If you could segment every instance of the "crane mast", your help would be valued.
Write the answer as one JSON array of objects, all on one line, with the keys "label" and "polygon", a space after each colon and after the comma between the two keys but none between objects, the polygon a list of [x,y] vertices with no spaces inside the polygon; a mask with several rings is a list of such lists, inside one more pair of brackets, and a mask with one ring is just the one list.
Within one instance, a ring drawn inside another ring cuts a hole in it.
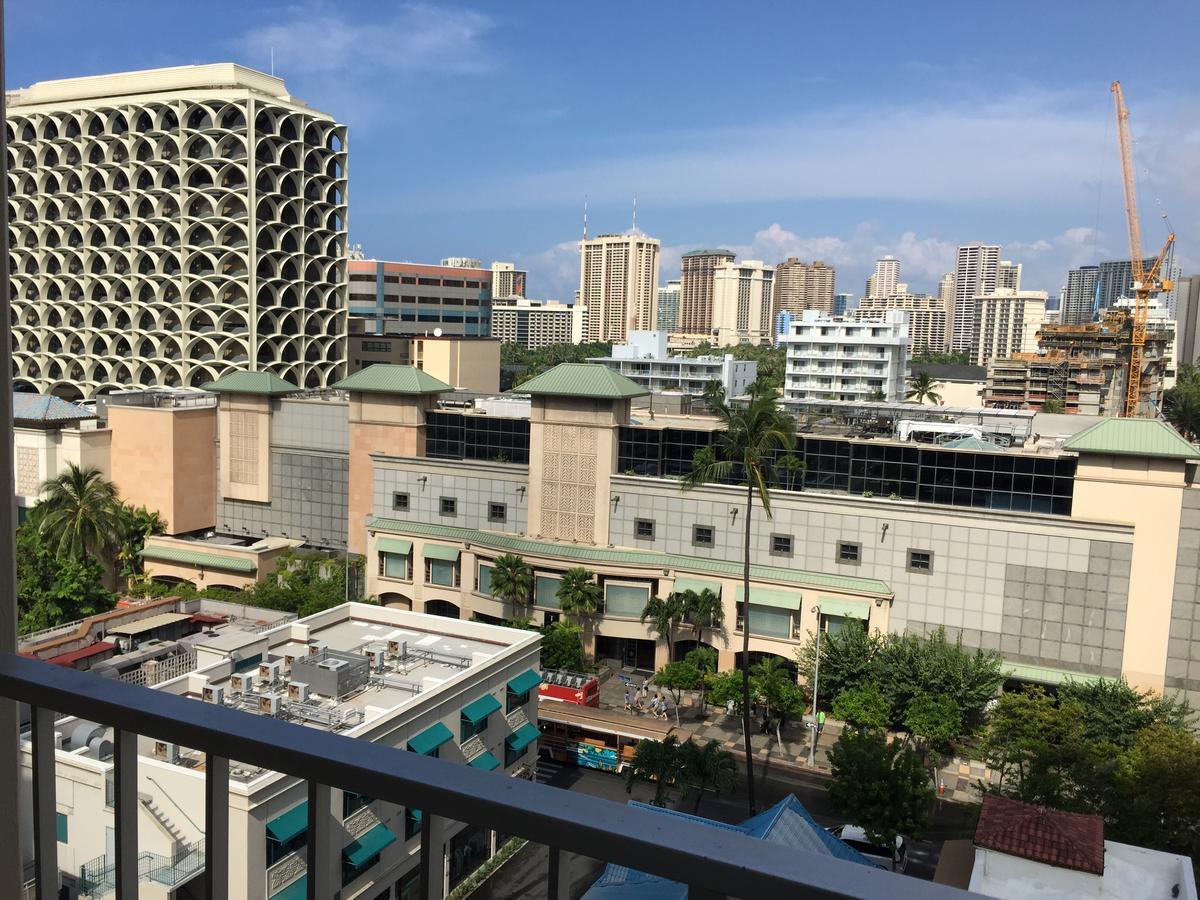
[{"label": "crane mast", "polygon": [[1141,245],[1140,228],[1129,126],[1129,115],[1119,80],[1111,84],[1110,89],[1114,96],[1122,169],[1124,196],[1131,260],[1132,284],[1134,304],[1131,319],[1130,350],[1124,416],[1137,417],[1140,403],[1141,381],[1147,326],[1149,297],[1172,287],[1171,280],[1161,278],[1162,266],[1175,240],[1174,233],[1169,235],[1161,251],[1149,269],[1145,268]]}]

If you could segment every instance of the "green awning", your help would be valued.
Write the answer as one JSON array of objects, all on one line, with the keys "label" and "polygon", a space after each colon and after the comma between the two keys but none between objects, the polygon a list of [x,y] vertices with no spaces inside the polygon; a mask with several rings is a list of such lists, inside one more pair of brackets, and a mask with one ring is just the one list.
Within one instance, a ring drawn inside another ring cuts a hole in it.
[{"label": "green awning", "polygon": [[423,549],[423,557],[427,559],[434,559],[456,562],[461,552],[459,548],[433,544],[426,544]]},{"label": "green awning", "polygon": [[540,673],[531,669],[511,680],[507,684],[507,689],[514,694],[521,695],[529,692],[537,688],[540,684],[542,679]]},{"label": "green awning", "polygon": [[502,708],[500,703],[492,694],[487,694],[466,705],[461,711],[462,717],[472,725],[477,724],[488,716]]},{"label": "green awning", "polygon": [[506,744],[515,752],[519,753],[539,738],[540,733],[537,727],[530,723],[526,723],[506,739]]},{"label": "green awning", "polygon": [[453,739],[453,735],[449,728],[442,723],[438,722],[418,734],[409,741],[407,747],[409,751],[425,755],[430,753],[445,743]]},{"label": "green awning", "polygon": [[469,766],[477,768],[487,771],[492,771],[500,767],[500,762],[498,758],[486,750],[485,752],[471,760]]},{"label": "green awning", "polygon": [[[751,586],[750,605],[764,606],[792,610],[800,610],[802,603],[802,594],[796,591]],[[736,594],[736,602],[743,602],[744,587],[738,586]]]},{"label": "green awning", "polygon": [[722,585],[718,582],[681,576],[677,576],[675,580],[673,591],[676,593],[683,593],[690,590],[700,594],[705,590],[710,590],[718,596],[720,596],[722,591]]},{"label": "green awning", "polygon": [[835,616],[865,620],[869,620],[870,601],[838,598],[826,596],[819,596],[818,601],[822,615]]},{"label": "green awning", "polygon": [[305,874],[280,891],[271,896],[270,900],[307,900],[307,874]]},{"label": "green awning", "polygon": [[304,801],[281,815],[267,822],[266,829],[269,836],[280,843],[286,843],[305,831],[308,823],[308,802]]},{"label": "green awning", "polygon": [[1019,680],[1050,685],[1058,685],[1071,681],[1094,681],[1098,680],[1115,681],[1114,679],[1067,670],[1021,663],[1010,662],[1006,660],[1002,663],[1001,671],[1006,677]]},{"label": "green awning", "polygon": [[389,538],[379,538],[376,542],[376,547],[378,551],[406,556],[411,552],[412,546],[412,541]]},{"label": "green awning", "polygon": [[385,825],[380,823],[361,835],[350,844],[343,848],[343,858],[345,862],[355,867],[361,866],[396,840],[396,835]]}]

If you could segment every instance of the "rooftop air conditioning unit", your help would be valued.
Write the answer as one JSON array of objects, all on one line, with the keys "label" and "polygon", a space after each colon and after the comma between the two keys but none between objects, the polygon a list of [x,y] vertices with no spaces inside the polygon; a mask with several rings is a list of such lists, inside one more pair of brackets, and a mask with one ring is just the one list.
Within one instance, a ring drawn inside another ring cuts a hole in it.
[{"label": "rooftop air conditioning unit", "polygon": [[203,688],[203,698],[204,702],[219,704],[224,704],[224,687],[208,685]]},{"label": "rooftop air conditioning unit", "polygon": [[296,661],[300,657],[297,651],[293,651],[284,655],[284,669],[289,672],[290,672]]},{"label": "rooftop air conditioning unit", "polygon": [[155,740],[153,755],[157,758],[173,763],[177,763],[179,758],[179,752],[177,743]]},{"label": "rooftop air conditioning unit", "polygon": [[287,686],[288,701],[302,703],[307,702],[309,695],[309,687],[306,683],[296,682],[292,681]]},{"label": "rooftop air conditioning unit", "polygon": [[275,716],[278,715],[280,708],[280,698],[278,694],[265,694],[259,696],[259,712],[265,715]]},{"label": "rooftop air conditioning unit", "polygon": [[388,653],[393,656],[399,658],[403,658],[407,656],[407,641],[399,640],[389,640],[387,645]]},{"label": "rooftop air conditioning unit", "polygon": [[230,683],[230,688],[233,693],[242,694],[250,694],[254,693],[254,677],[249,673],[236,673],[231,676]]},{"label": "rooftop air conditioning unit", "polygon": [[309,644],[309,656],[315,656],[320,655],[325,649],[325,645],[320,642],[313,642]]},{"label": "rooftop air conditioning unit", "polygon": [[277,660],[273,661],[260,663],[258,670],[258,675],[260,680],[266,683],[273,683],[279,679],[281,671],[281,662]]},{"label": "rooftop air conditioning unit", "polygon": [[383,650],[377,649],[366,649],[365,654],[369,662],[370,669],[374,671],[382,671],[384,664],[384,660],[385,654]]}]

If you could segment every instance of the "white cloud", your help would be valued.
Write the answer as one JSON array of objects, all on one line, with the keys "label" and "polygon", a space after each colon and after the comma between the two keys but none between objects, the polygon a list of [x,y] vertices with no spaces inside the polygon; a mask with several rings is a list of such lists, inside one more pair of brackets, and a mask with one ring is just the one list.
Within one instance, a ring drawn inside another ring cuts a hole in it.
[{"label": "white cloud", "polygon": [[573,302],[580,276],[579,241],[562,241],[547,249],[538,252],[514,255],[513,260],[517,267],[529,271],[534,296],[538,299],[558,299],[564,302]]}]

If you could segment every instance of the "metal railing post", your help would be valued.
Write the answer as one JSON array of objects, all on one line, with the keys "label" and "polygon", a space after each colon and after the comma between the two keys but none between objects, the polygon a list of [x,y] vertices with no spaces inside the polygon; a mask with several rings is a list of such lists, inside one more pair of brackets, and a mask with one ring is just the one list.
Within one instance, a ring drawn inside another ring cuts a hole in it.
[{"label": "metal railing post", "polygon": [[309,780],[308,788],[308,823],[306,855],[307,859],[307,884],[308,900],[324,900],[331,897],[340,886],[340,871],[336,880],[330,864],[330,849],[333,838],[333,818],[331,814],[331,786]]},{"label": "metal railing post", "polygon": [[547,900],[567,900],[569,893],[569,878],[564,877],[562,851],[556,847],[548,847]]},{"label": "metal railing post", "polygon": [[419,865],[420,876],[419,883],[421,900],[441,900],[445,894],[445,863],[442,840],[444,832],[440,818],[433,815],[427,810],[422,810],[421,843]]},{"label": "metal railing post", "polygon": [[229,763],[228,758],[207,754],[205,770],[205,900],[221,900],[229,895]]},{"label": "metal railing post", "polygon": [[56,900],[59,888],[59,871],[57,857],[56,784],[56,769],[54,731],[54,712],[34,706],[31,710],[32,720],[32,768],[34,843],[38,900]]},{"label": "metal railing post", "polygon": [[116,900],[137,900],[139,876],[137,772],[138,765],[137,744],[138,734],[126,730],[114,729],[115,761],[115,798],[114,821],[116,827],[115,844],[115,878]]}]

